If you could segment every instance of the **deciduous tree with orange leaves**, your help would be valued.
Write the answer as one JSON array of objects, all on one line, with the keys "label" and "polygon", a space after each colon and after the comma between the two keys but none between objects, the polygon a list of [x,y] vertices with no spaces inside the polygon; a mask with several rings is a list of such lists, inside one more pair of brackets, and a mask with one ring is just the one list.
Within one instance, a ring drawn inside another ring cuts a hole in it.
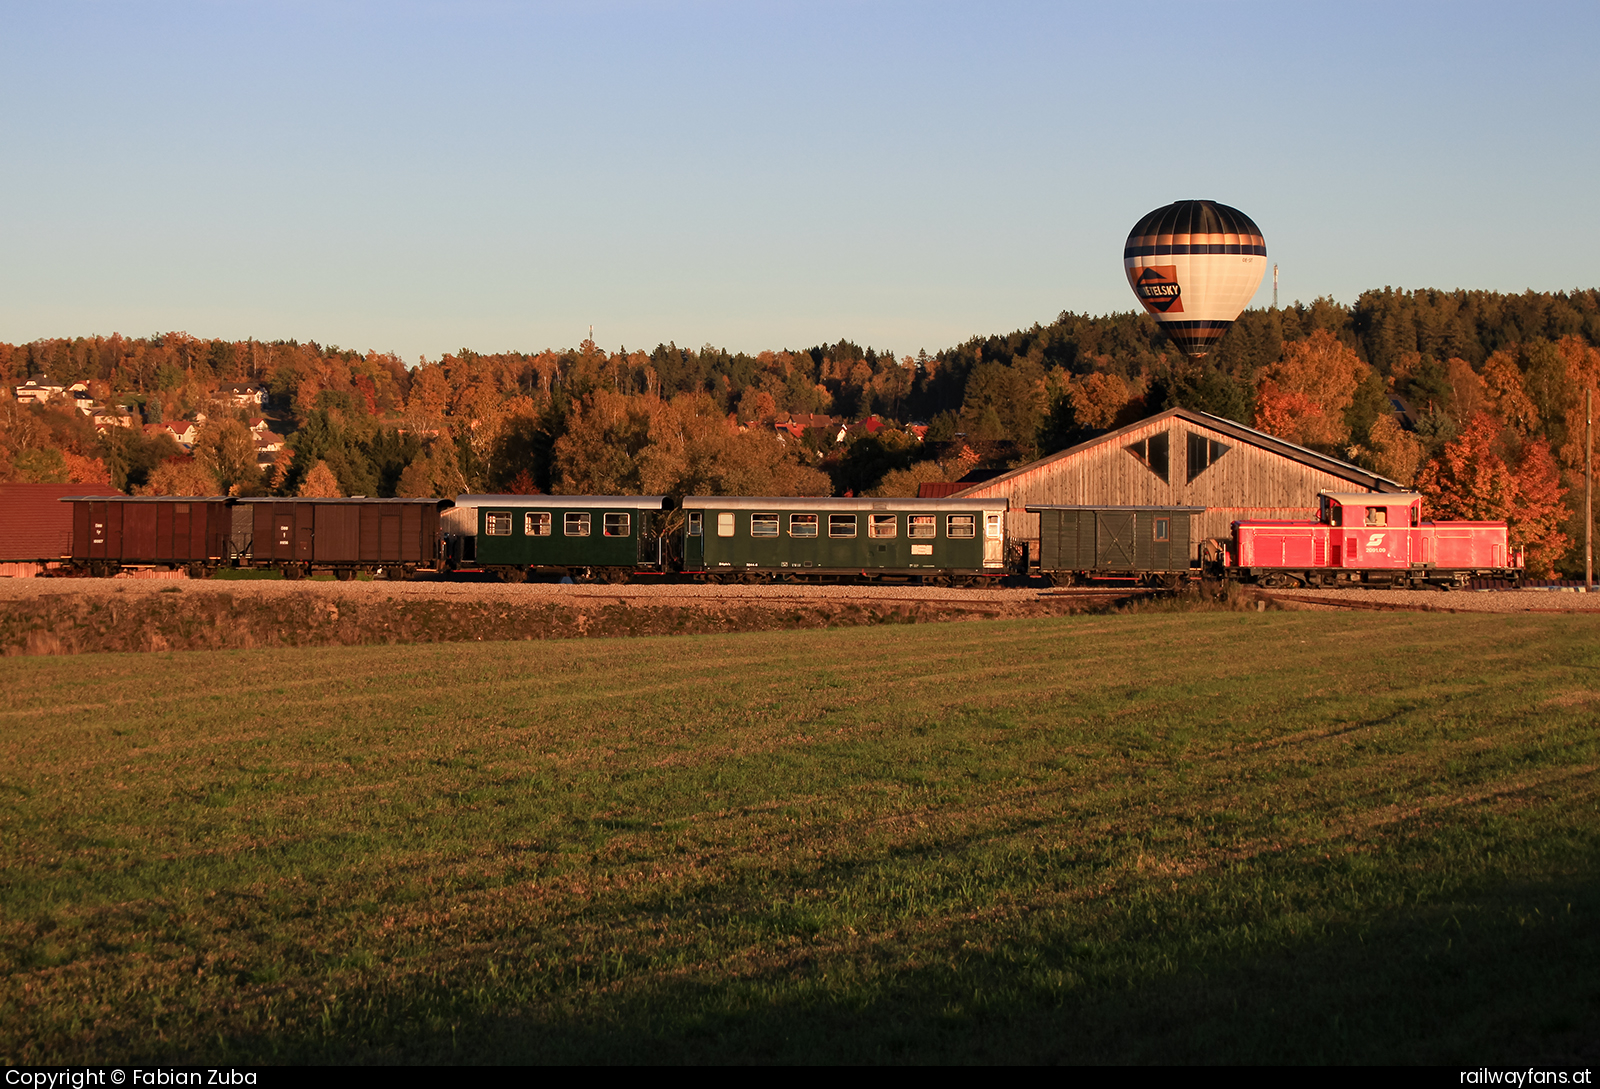
[{"label": "deciduous tree with orange leaves", "polygon": [[1417,488],[1427,497],[1429,513],[1435,520],[1507,521],[1511,547],[1526,548],[1529,573],[1547,576],[1572,542],[1559,528],[1564,513],[1561,502],[1565,492],[1548,442],[1541,438],[1523,444],[1513,468],[1500,453],[1509,438],[1500,422],[1482,411],[1472,416],[1457,438],[1446,444],[1418,475]]},{"label": "deciduous tree with orange leaves", "polygon": [[1352,405],[1356,390],[1371,371],[1352,349],[1325,330],[1316,330],[1304,339],[1285,344],[1280,360],[1262,369],[1257,388],[1256,428],[1303,445],[1335,448],[1347,445],[1351,437],[1344,413]]}]

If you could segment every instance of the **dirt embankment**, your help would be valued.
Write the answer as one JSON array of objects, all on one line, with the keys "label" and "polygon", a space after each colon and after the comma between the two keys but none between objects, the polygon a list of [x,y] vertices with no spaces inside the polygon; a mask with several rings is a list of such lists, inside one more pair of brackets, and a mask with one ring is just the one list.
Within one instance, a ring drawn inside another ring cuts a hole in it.
[{"label": "dirt embankment", "polygon": [[915,599],[800,599],[654,602],[619,596],[562,600],[538,599],[362,595],[310,592],[268,595],[184,585],[183,589],[149,593],[59,592],[14,598],[0,606],[0,654],[19,655],[343,645],[694,634],[1059,615],[1082,610],[1087,604],[1028,595],[1004,602],[950,601]]}]

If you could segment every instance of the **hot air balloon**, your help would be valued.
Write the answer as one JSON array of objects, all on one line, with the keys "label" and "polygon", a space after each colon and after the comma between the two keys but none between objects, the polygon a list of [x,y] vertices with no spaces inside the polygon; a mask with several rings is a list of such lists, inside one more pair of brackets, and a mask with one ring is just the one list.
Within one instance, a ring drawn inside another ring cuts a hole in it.
[{"label": "hot air balloon", "polygon": [[1125,269],[1134,292],[1172,342],[1190,359],[1200,359],[1215,345],[1257,291],[1267,264],[1264,238],[1253,220],[1237,209],[1208,200],[1186,200],[1167,205],[1144,216],[1129,233],[1124,252]]}]

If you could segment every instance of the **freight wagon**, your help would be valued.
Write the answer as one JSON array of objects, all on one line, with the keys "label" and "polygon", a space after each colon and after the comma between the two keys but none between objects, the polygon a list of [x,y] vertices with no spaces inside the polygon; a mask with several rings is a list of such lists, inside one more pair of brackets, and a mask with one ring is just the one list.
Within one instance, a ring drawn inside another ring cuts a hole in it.
[{"label": "freight wagon", "polygon": [[1175,587],[1191,573],[1190,551],[1193,519],[1206,508],[1189,506],[1083,506],[1026,506],[1026,512],[1040,514],[1040,550],[1037,573],[1053,585],[1062,586],[1097,578],[1135,578],[1151,584]]},{"label": "freight wagon", "polygon": [[420,571],[441,570],[440,511],[451,506],[453,501],[428,498],[241,498],[232,501],[238,510],[249,511],[249,544],[240,546],[235,529],[238,566],[281,569],[287,579],[302,578],[316,571],[331,571],[338,580],[353,580],[361,571],[408,579]]},{"label": "freight wagon", "polygon": [[225,562],[231,519],[227,497],[142,497],[89,495],[65,497],[60,501],[72,504],[72,569],[103,577],[124,569],[164,567],[187,570],[191,577],[203,577]]}]

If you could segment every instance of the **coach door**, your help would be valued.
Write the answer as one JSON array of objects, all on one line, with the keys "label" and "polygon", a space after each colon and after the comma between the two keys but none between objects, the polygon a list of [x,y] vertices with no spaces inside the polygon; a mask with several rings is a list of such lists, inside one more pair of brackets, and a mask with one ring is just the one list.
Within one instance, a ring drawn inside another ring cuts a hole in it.
[{"label": "coach door", "polygon": [[984,538],[983,561],[985,567],[1000,567],[1004,565],[1003,513],[998,512],[985,512],[984,517]]},{"label": "coach door", "polygon": [[705,570],[704,530],[703,511],[694,510],[686,512],[683,565],[686,570]]}]

